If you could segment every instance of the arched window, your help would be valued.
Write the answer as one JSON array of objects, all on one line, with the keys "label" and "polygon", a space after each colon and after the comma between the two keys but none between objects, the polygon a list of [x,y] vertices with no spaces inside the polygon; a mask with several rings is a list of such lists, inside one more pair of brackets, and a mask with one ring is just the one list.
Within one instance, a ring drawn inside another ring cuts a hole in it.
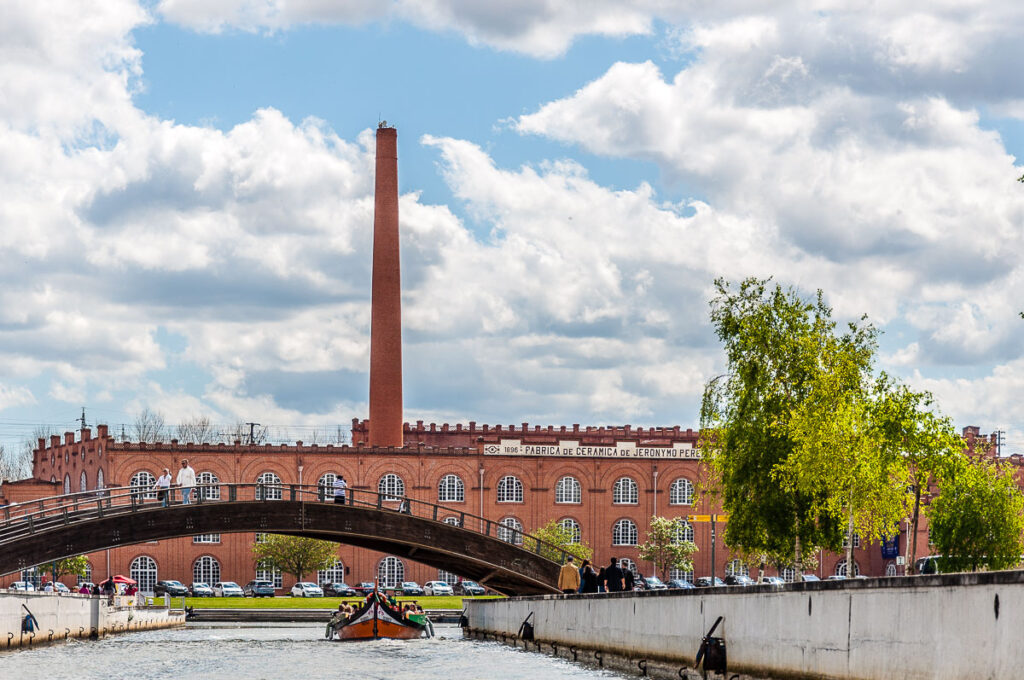
[{"label": "arched window", "polygon": [[193,565],[193,582],[204,583],[208,585],[221,581],[221,566],[218,560],[211,556],[206,555],[198,558]]},{"label": "arched window", "polygon": [[628,571],[637,574],[637,569],[635,563],[631,559],[627,558],[619,558],[618,563],[619,567],[624,573]]},{"label": "arched window", "polygon": [[461,522],[459,517],[454,516],[444,517],[443,523],[454,526],[459,527],[461,526]]},{"label": "arched window", "polygon": [[262,564],[258,564],[255,574],[255,579],[258,580],[269,581],[278,589],[282,588],[283,582],[282,572],[277,569],[272,569]]},{"label": "arched window", "polygon": [[629,477],[622,477],[616,481],[613,490],[613,504],[638,504],[638,487],[635,481]]},{"label": "arched window", "polygon": [[579,523],[573,518],[563,518],[559,523],[562,528],[569,534],[570,538],[569,542],[572,544],[578,544],[581,539],[581,528]]},{"label": "arched window", "polygon": [[71,494],[71,481],[70,474],[66,474],[64,479],[63,490],[63,494]]},{"label": "arched window", "polygon": [[337,478],[336,472],[327,472],[320,477],[317,483],[317,488],[318,498],[325,500],[333,500],[334,488],[334,483]]},{"label": "arched window", "polygon": [[[834,572],[835,575],[842,576],[849,576],[847,573],[847,562],[845,558],[837,562]],[[853,576],[858,576],[860,573],[859,566],[854,559],[854,572]]]},{"label": "arched window", "polygon": [[670,505],[691,505],[693,501],[694,490],[694,486],[688,479],[682,478],[678,478],[672,483],[669,493],[669,501]]},{"label": "arched window", "polygon": [[730,576],[738,575],[749,576],[749,567],[739,559],[734,559],[727,564],[725,570],[726,574]]},{"label": "arched window", "polygon": [[506,517],[500,521],[497,531],[497,536],[499,540],[516,545],[523,545],[522,525],[515,517]]},{"label": "arched window", "polygon": [[638,532],[636,524],[629,519],[621,519],[615,523],[613,530],[613,545],[619,546],[636,545],[638,541]]},{"label": "arched window", "polygon": [[97,489],[101,489],[105,488],[104,483],[104,476],[103,469],[99,468],[97,472],[96,487]]},{"label": "arched window", "polygon": [[205,501],[209,500],[213,501],[221,499],[221,492],[218,478],[214,473],[207,471],[197,474],[197,483],[201,500]]},{"label": "arched window", "polygon": [[670,580],[683,580],[693,583],[693,571],[686,571],[676,568],[671,568],[668,573]]},{"label": "arched window", "polygon": [[327,569],[318,571],[318,583],[322,584],[344,582],[345,580],[345,568],[341,560],[336,559],[333,565]]},{"label": "arched window", "polygon": [[86,563],[84,573],[77,575],[77,579],[76,584],[79,586],[87,582],[92,583],[92,575],[93,569],[91,563]]},{"label": "arched window", "polygon": [[464,484],[461,478],[454,474],[446,474],[441,478],[438,488],[438,502],[464,502],[465,498],[465,489]]},{"label": "arched window", "polygon": [[81,460],[85,461],[86,455],[86,448],[84,445],[81,447],[80,454]]},{"label": "arched window", "polygon": [[158,574],[157,563],[150,557],[144,555],[135,558],[130,565],[130,577],[136,581],[139,591],[151,594],[158,579]]},{"label": "arched window", "polygon": [[788,566],[781,569],[779,575],[787,582],[794,582],[796,573],[795,567],[791,566]]},{"label": "arched window", "polygon": [[438,575],[437,580],[445,582],[449,585],[453,585],[457,583],[459,579],[457,575],[452,572],[450,572],[442,569],[438,571]]},{"label": "arched window", "polygon": [[582,498],[580,482],[575,477],[569,476],[564,476],[557,481],[556,488],[556,494],[555,503],[563,503],[580,504]]},{"label": "arched window", "polygon": [[675,529],[673,533],[672,541],[675,545],[685,541],[694,542],[694,530],[687,520],[680,518],[675,521]]},{"label": "arched window", "polygon": [[80,492],[85,492],[88,490],[87,481],[87,473],[83,470],[80,475],[80,485],[79,483],[80,488]]},{"label": "arched window", "polygon": [[281,480],[275,473],[267,471],[258,476],[256,482],[259,486],[256,487],[256,500],[281,500],[283,496],[281,484]]},{"label": "arched window", "polygon": [[147,471],[138,471],[130,479],[129,485],[132,491],[138,494],[145,499],[156,499],[156,492],[152,490],[156,481],[155,477]]},{"label": "arched window", "polygon": [[497,486],[497,503],[520,503],[524,502],[523,484],[516,476],[508,475],[500,479]]},{"label": "arched window", "polygon": [[381,478],[378,485],[378,493],[384,495],[383,501],[397,501],[402,500],[405,495],[405,488],[404,481],[396,474],[392,473],[388,473]]},{"label": "arched window", "polygon": [[378,565],[378,579],[381,587],[392,588],[399,586],[404,579],[405,575],[404,563],[398,558],[394,556],[387,556],[380,561]]}]

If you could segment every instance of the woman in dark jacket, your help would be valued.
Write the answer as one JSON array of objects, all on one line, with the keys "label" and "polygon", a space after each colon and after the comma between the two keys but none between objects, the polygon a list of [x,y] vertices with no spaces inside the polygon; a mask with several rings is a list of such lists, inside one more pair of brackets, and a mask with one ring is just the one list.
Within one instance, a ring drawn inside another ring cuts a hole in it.
[{"label": "woman in dark jacket", "polygon": [[594,593],[598,592],[598,575],[593,568],[589,561],[585,561],[582,568],[581,581],[579,593]]},{"label": "woman in dark jacket", "polygon": [[602,566],[597,574],[597,592],[606,592],[605,583],[605,568]]}]

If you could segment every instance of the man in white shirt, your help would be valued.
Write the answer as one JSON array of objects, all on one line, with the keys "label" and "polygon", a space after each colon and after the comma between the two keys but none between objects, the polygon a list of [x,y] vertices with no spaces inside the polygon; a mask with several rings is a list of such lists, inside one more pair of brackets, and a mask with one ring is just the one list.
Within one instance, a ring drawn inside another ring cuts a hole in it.
[{"label": "man in white shirt", "polygon": [[347,484],[343,476],[337,476],[333,484],[334,492],[334,502],[340,504],[345,504],[346,496]]},{"label": "man in white shirt", "polygon": [[190,500],[191,494],[196,484],[196,475],[194,469],[188,465],[187,459],[181,460],[181,468],[178,473],[176,480],[176,484],[182,488],[182,494],[183,504],[189,504]]},{"label": "man in white shirt", "polygon": [[164,468],[163,473],[157,480],[153,488],[158,491],[157,495],[158,499],[166,506],[168,503],[169,490],[171,483],[171,477],[168,468]]}]

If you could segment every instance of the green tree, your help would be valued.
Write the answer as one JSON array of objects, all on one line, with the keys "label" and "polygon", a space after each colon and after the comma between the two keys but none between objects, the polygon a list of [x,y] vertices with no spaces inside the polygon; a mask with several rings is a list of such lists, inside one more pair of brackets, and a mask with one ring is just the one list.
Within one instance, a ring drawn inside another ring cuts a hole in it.
[{"label": "green tree", "polygon": [[819,496],[827,490],[798,487],[784,488],[777,480],[775,470],[786,462],[798,445],[791,434],[790,419],[808,396],[821,367],[819,349],[832,339],[835,325],[819,291],[816,301],[804,301],[796,291],[775,286],[769,289],[767,280],[746,279],[735,289],[722,279],[715,281],[717,295],[711,302],[711,320],[726,351],[728,372],[710,381],[706,387],[701,412],[701,450],[707,464],[707,474],[701,488],[717,498],[729,518],[724,537],[726,543],[744,552],[791,556],[785,562],[794,564],[798,575],[802,573],[802,552],[821,546],[837,547],[843,534],[834,514],[822,511]]},{"label": "green tree", "polygon": [[679,520],[653,516],[648,529],[647,540],[638,546],[638,552],[640,559],[654,563],[655,569],[659,574],[662,580],[666,580],[669,569],[678,569],[684,571],[692,571],[693,567],[692,556],[697,550],[697,546],[691,541],[682,539],[683,526]]},{"label": "green tree", "polygon": [[73,557],[65,558],[52,563],[51,569],[54,582],[66,575],[85,576],[89,565],[87,558],[83,555]]},{"label": "green tree", "polygon": [[913,497],[910,518],[907,575],[914,573],[918,547],[917,540],[922,496],[936,472],[961,455],[966,445],[949,420],[933,412],[933,398],[929,392],[915,392],[902,384],[885,390],[884,395],[876,401],[873,417],[883,445],[890,447],[904,458],[906,465],[906,479]]},{"label": "green tree", "polygon": [[1002,469],[997,463],[981,457],[972,457],[962,454],[947,461],[938,474],[939,495],[933,499],[927,511],[934,545],[941,558],[940,568],[944,571],[976,571],[982,567],[994,570],[1007,569],[1018,565],[1024,552],[1024,499],[1010,469]]},{"label": "green tree", "polygon": [[[586,559],[591,559],[593,551],[586,543],[578,540],[574,532],[568,529],[555,520],[552,520],[530,533],[533,537],[542,541],[540,547],[539,554],[548,559],[561,563],[562,555],[559,548],[572,555],[580,562]],[[527,543],[531,539],[526,538]]]},{"label": "green tree", "polygon": [[333,565],[337,557],[338,543],[310,538],[272,534],[267,534],[264,541],[253,545],[252,551],[257,564],[294,575],[297,581],[301,581],[304,574],[325,569]]}]

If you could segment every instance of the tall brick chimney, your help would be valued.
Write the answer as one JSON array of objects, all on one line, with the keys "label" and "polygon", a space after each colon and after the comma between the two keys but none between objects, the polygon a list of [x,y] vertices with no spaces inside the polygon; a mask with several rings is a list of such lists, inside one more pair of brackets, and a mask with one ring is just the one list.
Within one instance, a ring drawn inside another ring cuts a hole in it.
[{"label": "tall brick chimney", "polygon": [[382,123],[378,126],[376,138],[376,165],[371,307],[371,337],[369,403],[369,446],[403,446],[402,364],[401,353],[401,303],[397,161],[397,130]]}]

